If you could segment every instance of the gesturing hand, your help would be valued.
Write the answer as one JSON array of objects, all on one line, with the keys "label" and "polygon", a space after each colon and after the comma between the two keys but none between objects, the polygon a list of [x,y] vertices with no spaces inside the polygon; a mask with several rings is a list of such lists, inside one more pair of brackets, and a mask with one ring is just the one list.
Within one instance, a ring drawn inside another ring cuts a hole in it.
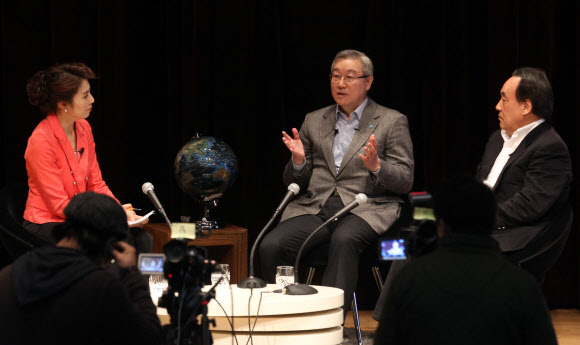
[{"label": "gesturing hand", "polygon": [[361,159],[366,167],[372,172],[376,172],[380,167],[380,161],[377,152],[377,143],[374,134],[372,134],[369,139],[369,141],[364,149],[366,155],[359,154],[360,159]]},{"label": "gesturing hand", "polygon": [[282,139],[287,148],[289,149],[292,154],[292,158],[294,163],[298,165],[304,164],[305,156],[304,148],[299,136],[298,130],[294,127],[292,130],[294,138],[290,137],[285,131],[282,131]]}]

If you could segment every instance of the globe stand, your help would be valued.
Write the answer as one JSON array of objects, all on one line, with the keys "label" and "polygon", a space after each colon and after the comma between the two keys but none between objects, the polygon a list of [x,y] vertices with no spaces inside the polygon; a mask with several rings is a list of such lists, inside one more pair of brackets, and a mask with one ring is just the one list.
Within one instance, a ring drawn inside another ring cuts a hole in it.
[{"label": "globe stand", "polygon": [[197,229],[204,230],[212,230],[217,229],[224,228],[224,222],[220,220],[210,220],[209,210],[217,206],[218,199],[212,199],[214,200],[206,201],[202,202],[204,209],[204,217],[200,220],[195,222]]}]

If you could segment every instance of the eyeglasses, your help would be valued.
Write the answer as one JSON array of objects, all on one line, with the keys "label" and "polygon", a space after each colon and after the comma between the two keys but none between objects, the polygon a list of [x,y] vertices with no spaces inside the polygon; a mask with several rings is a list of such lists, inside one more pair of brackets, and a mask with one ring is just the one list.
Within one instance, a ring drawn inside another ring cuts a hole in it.
[{"label": "eyeglasses", "polygon": [[367,75],[365,75],[357,77],[347,76],[343,76],[336,74],[331,74],[329,77],[332,82],[339,83],[343,78],[346,83],[351,84],[360,79],[370,77]]}]

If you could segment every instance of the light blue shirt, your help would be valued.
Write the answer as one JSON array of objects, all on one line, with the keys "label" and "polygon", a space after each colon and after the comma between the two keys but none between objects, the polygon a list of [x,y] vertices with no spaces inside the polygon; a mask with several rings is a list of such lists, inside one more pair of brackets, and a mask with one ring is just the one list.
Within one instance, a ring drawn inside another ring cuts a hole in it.
[{"label": "light blue shirt", "polygon": [[354,136],[360,122],[360,119],[368,101],[367,97],[361,105],[352,112],[349,121],[346,115],[340,111],[337,104],[336,113],[335,135],[332,149],[335,163],[336,171],[339,171],[344,155],[350,144]]},{"label": "light blue shirt", "polygon": [[[350,121],[347,120],[347,116],[339,110],[339,105],[336,106],[336,112],[335,135],[332,149],[335,162],[336,171],[338,172],[345,154],[358,128],[362,114],[363,113],[368,101],[368,96],[360,106],[355,109],[351,114]],[[293,173],[297,175],[301,173],[306,163],[306,161],[301,165],[296,165],[292,160],[293,169]],[[378,173],[378,171],[372,173],[374,174]]]}]

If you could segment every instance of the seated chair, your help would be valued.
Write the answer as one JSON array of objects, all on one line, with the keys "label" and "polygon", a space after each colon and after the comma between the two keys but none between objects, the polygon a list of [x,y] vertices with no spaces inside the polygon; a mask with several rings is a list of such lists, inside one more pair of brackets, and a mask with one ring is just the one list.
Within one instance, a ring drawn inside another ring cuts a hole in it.
[{"label": "seated chair", "polygon": [[7,185],[0,190],[0,243],[5,252],[12,261],[33,248],[43,246],[48,244],[47,242],[29,231],[22,226],[23,219],[23,215],[28,195],[28,187],[26,183],[15,184]]},{"label": "seated chair", "polygon": [[566,204],[566,206],[561,208],[554,217],[552,223],[527,245],[525,249],[527,255],[518,259],[518,265],[523,269],[531,273],[538,281],[541,284],[545,278],[546,273],[555,263],[563,251],[569,235],[573,220],[573,210],[570,204]]}]

